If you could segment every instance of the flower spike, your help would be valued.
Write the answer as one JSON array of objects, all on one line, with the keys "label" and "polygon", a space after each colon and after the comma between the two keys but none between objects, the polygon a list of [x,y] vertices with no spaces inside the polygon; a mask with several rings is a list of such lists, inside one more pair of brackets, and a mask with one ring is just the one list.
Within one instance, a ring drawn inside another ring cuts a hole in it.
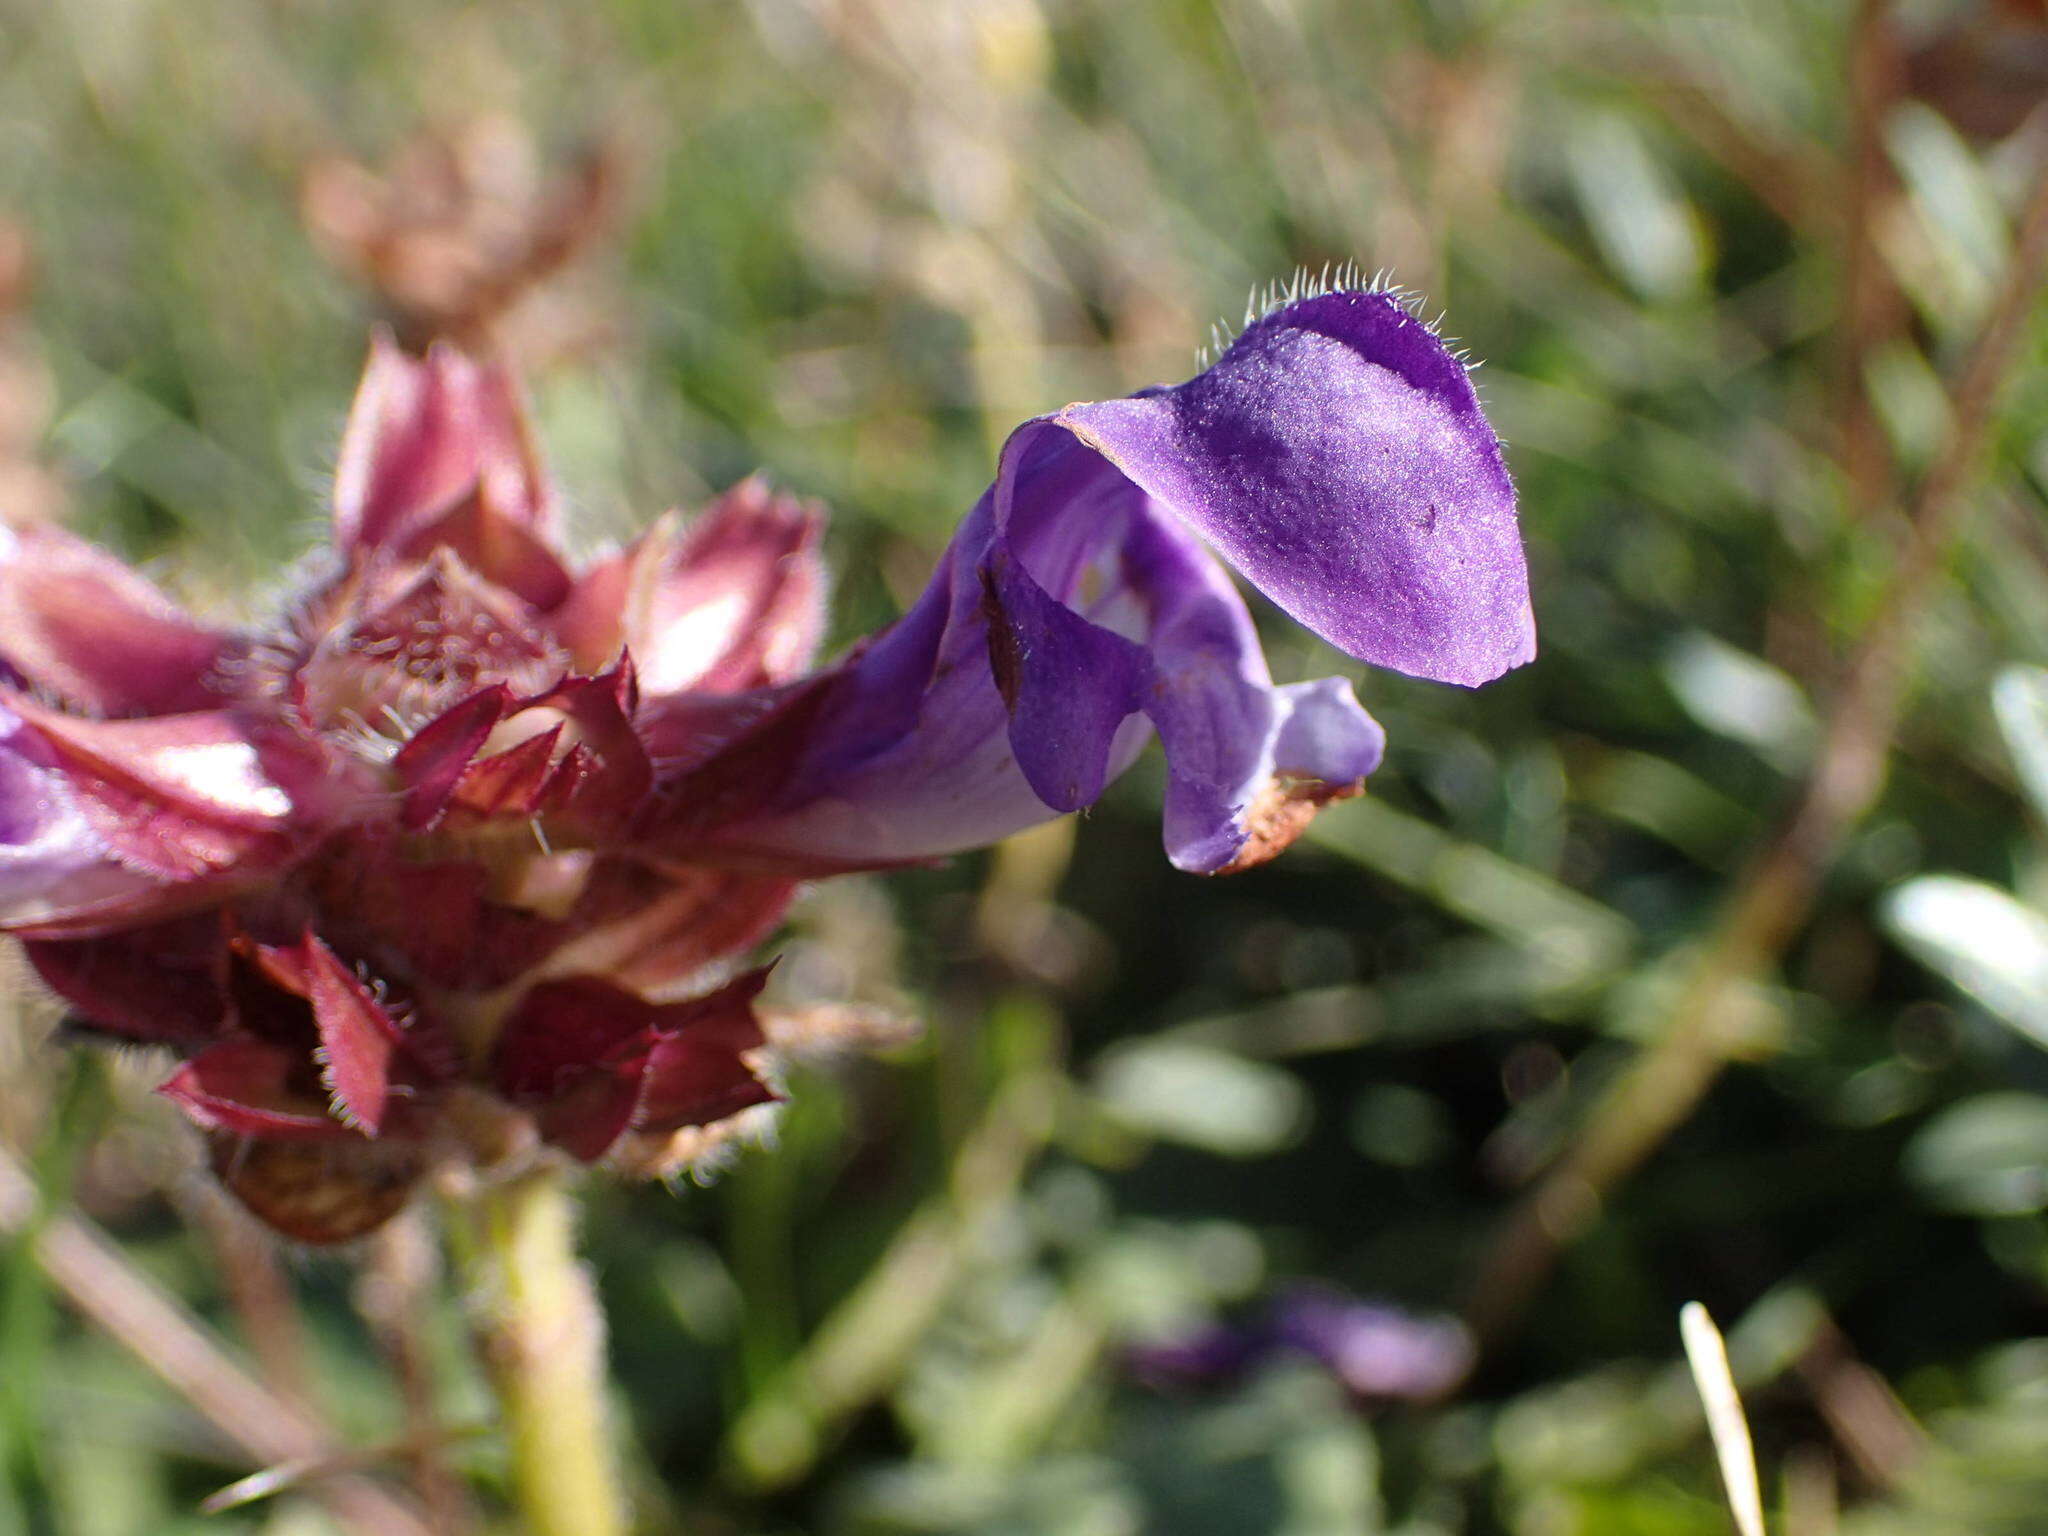
[{"label": "flower spike", "polygon": [[388,1219],[438,1160],[464,1157],[497,1178],[550,1155],[656,1176],[743,1139],[775,1102],[778,1053],[758,1008],[767,970],[742,968],[806,878],[939,857],[1092,804],[1155,735],[1167,760],[1163,840],[1180,868],[1227,873],[1273,857],[1329,802],[1356,793],[1382,758],[1383,734],[1341,678],[1276,684],[1232,571],[1353,657],[1466,686],[1530,659],[1534,640],[1510,482],[1460,363],[1392,296],[1296,290],[1185,384],[1067,408],[1022,424],[910,612],[823,670],[808,670],[825,624],[820,512],[752,480],[578,572],[555,543],[551,494],[506,369],[441,348],[415,360],[378,337],[343,443],[334,496],[335,565],[261,638],[215,635],[108,558],[61,534],[29,533],[0,546],[0,920],[84,1026],[181,1056],[162,1090],[205,1133],[217,1174],[262,1219],[302,1242],[344,1242]]}]

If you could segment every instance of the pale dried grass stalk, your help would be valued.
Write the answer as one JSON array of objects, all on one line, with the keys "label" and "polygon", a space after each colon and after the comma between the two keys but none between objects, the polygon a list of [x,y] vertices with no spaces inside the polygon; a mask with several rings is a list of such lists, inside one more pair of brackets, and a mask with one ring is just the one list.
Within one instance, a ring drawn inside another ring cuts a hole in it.
[{"label": "pale dried grass stalk", "polygon": [[1701,1397],[1731,1509],[1740,1536],[1765,1536],[1760,1488],[1751,1435],[1729,1363],[1725,1341],[1704,1305],[1691,1301],[1680,1310],[1681,1333],[1694,1381]]}]

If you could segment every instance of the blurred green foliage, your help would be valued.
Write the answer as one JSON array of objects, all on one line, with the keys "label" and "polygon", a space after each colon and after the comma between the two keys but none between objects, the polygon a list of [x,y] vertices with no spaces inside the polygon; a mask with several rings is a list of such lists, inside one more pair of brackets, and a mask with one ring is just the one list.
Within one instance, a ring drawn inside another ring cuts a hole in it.
[{"label": "blurred green foliage", "polygon": [[[1475,696],[1375,674],[1362,689],[1393,742],[1371,800],[1334,810],[1278,865],[1222,883],[1175,876],[1158,853],[1153,771],[1134,772],[1081,827],[901,878],[820,889],[787,942],[790,984],[818,998],[909,999],[927,1034],[884,1060],[804,1073],[778,1137],[703,1188],[593,1188],[590,1224],[646,1530],[844,1533],[1702,1536],[1729,1528],[1674,1322],[1689,1297],[1724,1319],[1785,1536],[1974,1536],[2048,1528],[2048,1115],[2040,921],[1950,907],[1885,929],[1884,893],[1928,870],[2040,901],[2048,863],[1989,704],[2000,666],[2048,662],[2048,326],[2035,314],[1943,592],[1917,638],[1914,688],[1882,805],[1853,833],[1728,1074],[1577,1244],[1455,1402],[1366,1412],[1298,1361],[1207,1396],[1157,1396],[1126,1379],[1119,1352],[1250,1303],[1283,1277],[1319,1277],[1430,1313],[1457,1309],[1515,1193],[1579,1133],[1600,1088],[1658,1027],[1660,989],[1810,761],[1835,668],[1880,601],[1900,538],[1899,494],[1949,430],[1948,375],[2008,274],[2012,212],[2044,160],[2043,125],[1987,135],[1993,91],[2042,39],[2029,7],[1962,0],[1685,5],[1662,0],[607,0],[460,5],[418,0],[0,0],[0,220],[27,263],[0,349],[0,486],[33,483],[207,610],[251,614],[316,531],[325,478],[374,305],[308,231],[309,175],[338,157],[383,167],[428,132],[464,143],[512,202],[595,143],[623,189],[610,226],[509,325],[571,511],[593,545],[757,468],[832,505],[842,639],[897,612],[1025,415],[1186,373],[1210,325],[1298,265],[1387,268],[1485,360],[1477,379],[1518,475],[1545,651],[1538,664]],[[204,1521],[193,1506],[242,1468],[169,1392],[50,1297],[18,1241],[0,1271],[0,1534],[330,1529],[294,1495]],[[72,1194],[149,1271],[229,1333],[249,1327],[166,1108],[147,1102],[148,1062],[101,1070],[43,1045],[48,1018],[24,991],[0,1054],[0,1120],[56,1204]],[[351,1300],[352,1257],[288,1255],[296,1349],[322,1408],[360,1444],[389,1444],[400,1409]],[[448,1298],[434,1291],[422,1326],[446,1424],[487,1416]],[[1859,30],[1893,65],[1861,116],[1848,82]],[[1276,623],[1275,671],[1306,676],[1339,663]],[[500,1473],[489,1435],[457,1437],[447,1455],[485,1490]],[[1868,315],[1846,302],[1857,260],[1880,273]],[[1858,132],[1878,159],[1858,196]]]}]

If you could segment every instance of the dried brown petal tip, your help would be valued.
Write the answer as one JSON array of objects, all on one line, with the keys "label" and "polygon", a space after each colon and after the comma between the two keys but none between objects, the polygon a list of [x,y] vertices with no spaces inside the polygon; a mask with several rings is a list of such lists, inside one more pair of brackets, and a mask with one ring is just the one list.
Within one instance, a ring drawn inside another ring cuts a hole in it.
[{"label": "dried brown petal tip", "polygon": [[1215,871],[1218,875],[1236,873],[1267,862],[1292,846],[1323,807],[1364,793],[1363,781],[1333,785],[1320,780],[1276,776],[1243,815],[1246,835],[1242,849],[1232,861]]}]

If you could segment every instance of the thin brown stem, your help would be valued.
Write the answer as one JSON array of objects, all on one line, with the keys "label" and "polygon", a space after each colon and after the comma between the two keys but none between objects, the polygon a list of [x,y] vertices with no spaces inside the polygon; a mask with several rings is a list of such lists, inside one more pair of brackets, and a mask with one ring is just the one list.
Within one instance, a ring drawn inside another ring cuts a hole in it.
[{"label": "thin brown stem", "polygon": [[1883,138],[1887,118],[1904,85],[1904,67],[1888,0],[1862,0],[1855,17],[1849,62],[1851,114],[1850,173],[1844,234],[1844,305],[1839,368],[1841,459],[1852,515],[1867,515],[1885,504],[1892,495],[1894,467],[1890,446],[1867,389],[1867,369],[1874,353],[1902,322],[1902,302],[1879,245],[1880,226],[1895,192],[1895,180]]},{"label": "thin brown stem", "polygon": [[[0,1149],[0,1232],[25,1235],[42,1272],[77,1312],[132,1353],[235,1446],[258,1464],[325,1462],[336,1458],[341,1449],[298,1407],[258,1381],[209,1330],[157,1284],[130,1267],[111,1240],[85,1219],[66,1213],[41,1214],[39,1195],[29,1174],[11,1154]],[[408,1504],[365,1477],[351,1475],[321,1479],[307,1487],[351,1530],[370,1536],[434,1536],[430,1528]]]},{"label": "thin brown stem", "polygon": [[1856,1356],[1846,1337],[1831,1320],[1826,1320],[1795,1366],[1839,1445],[1866,1481],[1879,1489],[1894,1490],[1927,1453],[1927,1437],[1881,1374]]},{"label": "thin brown stem", "polygon": [[1912,641],[1971,501],[1966,491],[1994,421],[1997,396],[2012,367],[2048,266],[2048,170],[2042,172],[2026,206],[2003,289],[1957,379],[1949,433],[1909,505],[1906,544],[1829,709],[1813,766],[1789,813],[1751,861],[1695,958],[1657,1039],[1634,1060],[1597,1104],[1582,1135],[1509,1218],[1483,1260],[1467,1316],[1482,1338],[1497,1338],[1511,1326],[1564,1247],[1590,1226],[1612,1189],[1628,1177],[1697,1106],[1734,1050],[1749,1036],[1747,1005],[1755,986],[1771,974],[1809,913],[1821,876],[1845,833],[1875,803],[1909,679]]},{"label": "thin brown stem", "polygon": [[413,1486],[439,1536],[462,1536],[478,1527],[477,1515],[463,1483],[448,1461],[448,1434],[441,1419],[435,1371],[423,1324],[437,1277],[437,1257],[425,1210],[415,1205],[373,1234],[354,1290],[356,1306],[374,1338],[400,1394],[404,1417],[404,1441]]},{"label": "thin brown stem", "polygon": [[1774,142],[1730,112],[1721,92],[1702,82],[1684,58],[1642,47],[1616,47],[1609,62],[1619,76],[1655,87],[1645,95],[1666,118],[1748,189],[1749,193],[1789,227],[1806,228],[1838,218],[1838,210],[1829,204],[1833,186],[1824,152],[1807,140]]},{"label": "thin brown stem", "polygon": [[212,1248],[232,1308],[264,1382],[282,1397],[315,1414],[304,1329],[292,1287],[279,1259],[276,1238],[260,1227],[213,1180],[194,1177],[180,1182],[170,1193],[188,1225],[200,1232]]}]

